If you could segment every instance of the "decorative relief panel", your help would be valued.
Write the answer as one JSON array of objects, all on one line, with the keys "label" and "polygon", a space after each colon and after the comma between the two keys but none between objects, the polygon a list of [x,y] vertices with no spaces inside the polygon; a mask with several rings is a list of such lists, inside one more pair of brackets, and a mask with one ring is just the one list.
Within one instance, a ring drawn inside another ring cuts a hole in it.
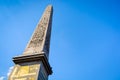
[{"label": "decorative relief panel", "polygon": [[14,78],[11,80],[35,80],[35,77],[27,77],[29,78],[25,77],[27,78]]},{"label": "decorative relief panel", "polygon": [[18,65],[16,66],[16,70],[14,70],[14,71],[10,78],[12,78],[9,80],[36,80],[37,74],[38,74],[40,65],[38,64],[34,64],[36,65],[30,65],[22,66]]}]

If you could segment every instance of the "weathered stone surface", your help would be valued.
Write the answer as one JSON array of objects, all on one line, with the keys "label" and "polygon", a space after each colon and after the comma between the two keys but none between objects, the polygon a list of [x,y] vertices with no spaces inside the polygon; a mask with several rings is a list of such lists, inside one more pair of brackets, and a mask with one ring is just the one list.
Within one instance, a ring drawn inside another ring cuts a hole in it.
[{"label": "weathered stone surface", "polygon": [[33,34],[33,35],[26,48],[24,54],[28,54],[39,53],[41,54],[42,51],[45,52],[46,56],[48,57],[49,52],[50,38],[51,30],[52,16],[52,7],[50,4],[46,9],[41,19],[36,28],[34,33]]}]

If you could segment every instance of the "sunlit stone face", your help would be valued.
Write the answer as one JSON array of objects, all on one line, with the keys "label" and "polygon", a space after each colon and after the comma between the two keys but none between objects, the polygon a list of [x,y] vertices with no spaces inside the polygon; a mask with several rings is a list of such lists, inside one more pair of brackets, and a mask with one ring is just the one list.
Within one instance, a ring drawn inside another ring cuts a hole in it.
[{"label": "sunlit stone face", "polygon": [[35,79],[39,76],[36,75],[39,73],[40,64],[34,64],[30,65],[17,65],[15,66],[13,71],[11,75],[10,74],[10,79],[8,80],[37,80]]},{"label": "sunlit stone face", "polygon": [[14,79],[12,80],[35,80],[35,78],[33,77],[28,77],[30,78],[26,78]]}]

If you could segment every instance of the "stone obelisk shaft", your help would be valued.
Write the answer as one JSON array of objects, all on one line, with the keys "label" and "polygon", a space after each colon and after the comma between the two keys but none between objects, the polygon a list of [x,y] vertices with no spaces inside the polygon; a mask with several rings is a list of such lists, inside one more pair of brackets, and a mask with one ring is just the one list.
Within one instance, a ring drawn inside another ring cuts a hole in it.
[{"label": "stone obelisk shaft", "polygon": [[27,45],[25,50],[22,55],[14,57],[13,56],[13,61],[15,64],[14,68],[11,73],[8,79],[9,80],[48,80],[48,77],[51,73],[52,75],[52,70],[49,63],[48,59],[49,55],[50,38],[51,33],[52,17],[53,9],[51,5],[49,5],[46,9],[44,13],[35,30],[28,44]]},{"label": "stone obelisk shaft", "polygon": [[38,54],[36,53],[42,54],[40,53],[44,52],[48,58],[49,52],[50,38],[51,31],[52,17],[53,10],[51,5],[49,5],[46,9],[43,15],[36,28],[31,39],[28,44],[25,50],[24,54]]}]

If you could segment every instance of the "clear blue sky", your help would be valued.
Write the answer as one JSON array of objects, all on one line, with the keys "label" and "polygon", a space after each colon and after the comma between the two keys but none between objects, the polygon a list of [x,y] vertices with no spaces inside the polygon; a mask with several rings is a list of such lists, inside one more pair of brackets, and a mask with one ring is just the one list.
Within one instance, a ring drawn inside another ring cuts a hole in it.
[{"label": "clear blue sky", "polygon": [[0,0],[0,55],[0,80],[7,80],[7,73],[9,72],[9,68],[15,64],[12,61],[12,57],[22,54],[22,53],[28,42],[44,10],[48,4],[52,4],[54,9],[53,20],[52,32],[51,41],[51,45],[50,52],[49,61],[53,69],[53,73],[50,77],[49,75],[49,80],[120,80],[120,1],[118,0]]}]

